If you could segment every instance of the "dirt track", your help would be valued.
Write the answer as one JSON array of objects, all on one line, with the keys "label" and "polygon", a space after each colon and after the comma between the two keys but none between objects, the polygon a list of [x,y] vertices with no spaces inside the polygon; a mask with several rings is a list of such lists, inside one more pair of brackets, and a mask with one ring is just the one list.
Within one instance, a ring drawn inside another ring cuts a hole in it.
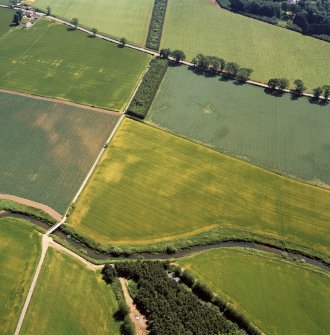
[{"label": "dirt track", "polygon": [[127,286],[127,280],[123,278],[119,278],[126,302],[130,310],[130,316],[133,323],[136,331],[136,335],[147,335],[148,333],[147,329],[147,325],[145,317],[140,313],[139,312],[134,304],[132,299],[129,293],[126,284]]},{"label": "dirt track", "polygon": [[53,209],[44,204],[40,203],[27,199],[7,194],[0,194],[0,199],[9,200],[11,200],[21,204],[43,210],[46,213],[53,217],[55,220],[60,221],[62,217],[62,215]]},{"label": "dirt track", "polygon": [[67,105],[74,107],[80,108],[81,109],[90,110],[107,114],[114,115],[120,115],[120,113],[118,112],[103,109],[91,106],[78,104],[65,100],[44,97],[26,93],[21,92],[17,91],[8,90],[4,89],[0,89],[0,93],[4,93],[26,97],[34,99],[39,100],[50,102]]}]

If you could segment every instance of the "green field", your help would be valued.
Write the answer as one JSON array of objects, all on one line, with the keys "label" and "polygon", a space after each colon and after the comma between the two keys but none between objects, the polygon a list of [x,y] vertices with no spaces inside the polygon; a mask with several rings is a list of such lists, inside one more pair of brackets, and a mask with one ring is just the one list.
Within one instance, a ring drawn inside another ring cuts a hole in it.
[{"label": "green field", "polygon": [[330,64],[328,60],[330,52],[330,44],[326,42],[256,20],[218,8],[209,0],[169,0],[161,45],[162,48],[167,47],[174,49],[182,49],[190,60],[199,53],[221,57],[228,61],[238,62],[242,67],[254,68],[253,79],[264,82],[273,77],[286,77],[292,82],[298,78],[303,80],[311,92],[315,86],[330,84]]},{"label": "green field", "polygon": [[144,46],[146,40],[154,2],[153,0],[90,0],[37,0],[32,6],[46,10],[47,6],[51,6],[52,14],[71,20],[74,16],[78,18],[80,23],[89,27],[95,27],[100,31],[118,38],[124,37],[131,42]]},{"label": "green field", "polygon": [[10,194],[43,203],[62,213],[70,203],[95,160],[98,154],[118,120],[119,114],[107,114],[74,107],[0,92],[0,193]]},{"label": "green field", "polygon": [[119,335],[119,324],[113,319],[113,314],[117,309],[117,302],[111,287],[106,285],[103,281],[99,272],[87,269],[85,265],[73,259],[69,256],[53,249],[49,249],[44,263],[22,327],[21,334],[56,335],[87,335],[92,334],[103,335],[107,334],[112,335]]},{"label": "green field", "polygon": [[1,335],[12,335],[15,330],[21,310],[23,306],[38,260],[41,246],[37,231],[33,229],[26,221],[10,218],[0,218],[0,285],[0,299],[1,303],[0,310],[0,331]]},{"label": "green field", "polygon": [[225,82],[216,77],[206,77],[202,75],[196,75],[185,66],[175,68],[170,67],[167,72],[149,113],[150,122],[173,132],[252,162],[263,167],[319,184],[330,184],[330,133],[328,129],[330,122],[330,104],[326,105],[310,104],[307,98],[301,98],[295,101],[290,100],[291,95],[286,94],[281,97],[275,97],[265,93],[263,89],[250,85],[236,85],[231,81]]},{"label": "green field", "polygon": [[84,104],[122,111],[127,103],[148,62],[150,57],[140,52],[127,48],[119,48],[114,44],[102,40],[98,38],[88,38],[87,34],[77,31],[68,31],[66,26],[43,19],[27,30],[18,29],[0,38],[0,87],[45,96],[60,98]]},{"label": "green field", "polygon": [[[0,9],[0,38],[10,29],[10,25],[12,21],[14,12],[15,11],[3,9]],[[1,1],[0,3],[1,5]]]},{"label": "green field", "polygon": [[186,268],[190,268],[197,277],[226,300],[231,303],[267,334],[281,334],[292,335],[301,334],[316,335],[329,334],[330,330],[329,318],[330,302],[330,278],[329,273],[310,267],[281,260],[276,256],[270,256],[263,252],[255,252],[239,249],[219,249],[198,254],[178,262]]},{"label": "green field", "polygon": [[79,198],[75,210],[70,218],[69,226],[78,232],[102,243],[112,243],[125,245],[144,244],[190,236],[220,227],[238,229],[237,234],[244,230],[280,238],[284,240],[299,243],[329,254],[329,229],[330,215],[329,210],[330,192],[280,176],[156,129],[127,119],[122,125],[100,162],[88,185]]}]

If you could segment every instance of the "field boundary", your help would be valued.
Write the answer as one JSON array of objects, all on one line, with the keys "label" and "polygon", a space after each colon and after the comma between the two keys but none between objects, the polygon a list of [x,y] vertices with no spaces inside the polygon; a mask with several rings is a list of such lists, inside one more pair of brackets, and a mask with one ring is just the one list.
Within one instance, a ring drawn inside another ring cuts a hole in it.
[{"label": "field boundary", "polygon": [[[160,55],[159,53],[145,48],[139,47],[128,43],[124,45],[126,47],[146,53],[154,56],[155,57],[159,57]],[[63,24],[68,26],[72,28],[76,28],[73,24],[67,21],[53,16],[49,16],[41,12],[37,12],[40,16]],[[113,38],[108,37],[99,33],[94,36],[102,39],[116,44],[121,46],[121,42]],[[261,82],[249,80],[246,83],[265,88],[270,88],[269,86]],[[78,25],[76,29],[91,35],[95,35],[90,30]],[[190,62],[181,60],[178,63],[193,67],[194,67],[194,64]],[[281,91],[287,93],[293,93],[295,92],[287,89],[283,90],[276,88],[277,91]],[[300,96],[313,97],[313,94],[303,92]],[[2,5],[3,8],[7,8],[12,9],[8,6]],[[21,8],[15,6],[13,9],[17,10]],[[321,99],[324,99],[324,96],[320,96]],[[330,96],[327,100],[330,101]],[[172,60],[174,58],[169,58]]]},{"label": "field boundary", "polygon": [[47,214],[49,215],[57,221],[62,219],[62,215],[55,210],[48,206],[44,204],[31,200],[8,194],[0,194],[0,200],[10,200],[20,204],[39,209],[43,211]]},{"label": "field boundary", "polygon": [[96,107],[88,105],[84,105],[72,102],[68,100],[63,99],[51,98],[23,92],[4,89],[0,88],[0,93],[4,93],[14,95],[16,95],[33,99],[38,100],[55,103],[62,104],[82,109],[89,110],[97,112],[99,112],[111,115],[118,115],[120,112],[103,109]]}]

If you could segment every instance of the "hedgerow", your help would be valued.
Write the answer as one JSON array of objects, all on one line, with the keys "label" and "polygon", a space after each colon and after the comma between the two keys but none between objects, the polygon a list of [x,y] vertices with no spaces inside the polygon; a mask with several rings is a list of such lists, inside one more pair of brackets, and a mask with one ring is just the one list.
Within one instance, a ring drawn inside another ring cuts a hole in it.
[{"label": "hedgerow", "polygon": [[161,38],[166,11],[167,4],[167,0],[155,0],[152,16],[149,28],[149,30],[146,43],[146,47],[150,49],[157,50],[159,49]]},{"label": "hedgerow", "polygon": [[220,313],[219,309],[212,305],[204,303],[196,297],[193,293],[188,291],[174,280],[168,277],[166,270],[166,262],[123,262],[115,265],[118,275],[136,281],[138,285],[138,291],[134,300],[136,305],[139,310],[148,320],[149,335],[184,335],[193,334],[198,335],[235,334],[239,334],[239,329],[235,324],[229,321]]},{"label": "hedgerow", "polygon": [[146,116],[150,107],[154,97],[166,71],[168,66],[168,60],[161,59],[153,59],[150,63],[149,68],[144,77],[142,82],[129,107],[127,111],[128,114],[139,118],[143,120]]}]

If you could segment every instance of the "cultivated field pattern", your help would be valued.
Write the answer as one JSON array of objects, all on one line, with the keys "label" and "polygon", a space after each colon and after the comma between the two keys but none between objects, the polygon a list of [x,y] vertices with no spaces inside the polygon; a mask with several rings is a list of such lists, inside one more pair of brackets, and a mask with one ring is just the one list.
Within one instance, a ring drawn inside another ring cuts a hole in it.
[{"label": "cultivated field pattern", "polygon": [[75,210],[69,222],[75,230],[99,242],[121,244],[144,244],[190,236],[219,227],[235,228],[268,235],[322,250],[325,254],[329,254],[329,226],[330,214],[328,208],[330,192],[285,178],[187,141],[145,125],[126,119],[109,148],[102,158],[91,180],[79,199]]},{"label": "cultivated field pattern", "polygon": [[61,213],[68,207],[97,156],[118,120],[119,115],[102,113],[60,104],[4,93],[0,93],[0,143],[6,143],[0,147],[0,193],[10,194],[36,201],[45,204]]},{"label": "cultivated field pattern", "polygon": [[147,35],[150,20],[153,6],[153,0],[91,0],[38,0],[33,3],[34,7],[46,10],[47,6],[50,6],[53,14],[70,20],[76,16],[82,24],[91,28],[95,27],[102,32],[118,38],[124,37],[132,42],[140,45],[144,45]]},{"label": "cultivated field pattern", "polygon": [[314,183],[330,185],[330,133],[327,128],[330,123],[330,105],[310,103],[307,98],[301,98],[293,101],[289,94],[277,97],[267,94],[260,88],[249,85],[238,85],[231,81],[225,81],[218,77],[206,77],[200,74],[196,74],[185,66],[178,67],[170,67],[167,72],[149,113],[149,122],[175,133],[189,138],[264,167],[270,169]]},{"label": "cultivated field pattern", "polygon": [[292,82],[298,78],[305,82],[310,91],[316,86],[330,84],[330,64],[328,60],[330,52],[330,44],[326,42],[291,31],[236,14],[219,8],[211,0],[169,0],[161,47],[175,49],[183,49],[189,61],[198,54],[212,55],[221,57],[230,62],[237,62],[242,66],[255,69],[252,78],[266,83],[272,77],[286,77]]},{"label": "cultivated field pattern", "polygon": [[6,46],[0,48],[0,87],[51,97],[60,98],[78,103],[122,111],[133,93],[135,87],[149,60],[149,56],[127,48],[119,48],[115,45],[95,38],[88,38],[87,34],[77,31],[69,31],[64,25],[43,19],[27,30],[16,29],[0,38],[0,45]]}]

